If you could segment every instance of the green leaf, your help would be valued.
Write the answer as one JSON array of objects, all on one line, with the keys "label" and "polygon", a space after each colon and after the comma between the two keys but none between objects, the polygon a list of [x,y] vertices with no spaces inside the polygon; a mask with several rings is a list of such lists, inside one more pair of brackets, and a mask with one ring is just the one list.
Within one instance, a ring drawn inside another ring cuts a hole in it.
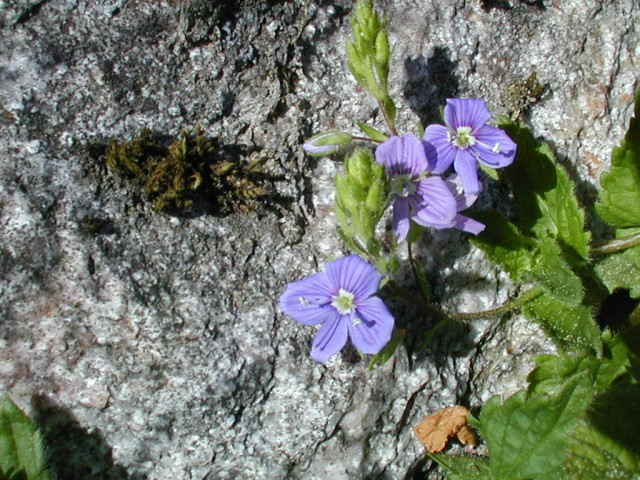
[{"label": "green leaf", "polygon": [[541,243],[537,252],[535,260],[536,262],[532,272],[533,277],[537,280],[546,293],[554,297],[561,302],[572,305],[576,305],[580,304],[583,298],[583,289],[581,281],[573,272],[567,264],[562,258],[560,248],[553,242],[548,240]]},{"label": "green leaf", "polygon": [[553,395],[560,391],[567,380],[574,376],[587,373],[591,380],[591,385],[595,388],[595,383],[598,370],[602,361],[585,350],[574,354],[569,354],[553,355],[549,354],[539,355],[534,358],[538,366],[528,374],[527,380],[530,384],[528,390],[529,394],[548,394]]},{"label": "green leaf", "polygon": [[554,341],[561,350],[572,349],[591,349],[599,354],[603,351],[600,336],[600,331],[593,317],[591,308],[584,305],[569,305],[548,294],[543,294],[530,302],[523,309],[526,317],[540,324],[545,331]]},{"label": "green leaf", "polygon": [[585,214],[574,193],[574,185],[563,168],[557,164],[552,151],[547,145],[537,142],[529,130],[503,118],[499,124],[519,146],[513,163],[502,171],[511,184],[515,200],[515,206],[518,217],[516,224],[523,234],[543,239],[550,237],[557,240],[571,266],[583,265],[588,259],[590,233],[584,231]]},{"label": "green leaf", "polygon": [[483,171],[491,178],[496,181],[499,180],[499,175],[497,170],[490,167],[479,161],[478,165],[481,169]]},{"label": "green leaf", "polygon": [[602,174],[600,178],[601,189],[599,193],[600,202],[596,204],[596,210],[600,217],[608,223],[619,228],[640,226],[640,88],[636,93],[634,118],[631,119],[629,128],[621,145],[612,151],[611,170]]},{"label": "green leaf", "polygon": [[595,429],[583,424],[578,427],[574,435],[574,442],[566,454],[564,465],[567,478],[579,480],[640,480],[640,473],[637,468],[629,469],[620,461],[619,456],[627,456],[626,452],[620,451],[616,444],[612,445],[609,439]]},{"label": "green leaf", "polygon": [[565,451],[570,444],[572,431],[579,425],[578,416],[585,410],[592,397],[592,388],[588,375],[575,375],[565,382],[561,389],[553,395],[529,395],[523,391],[517,393],[502,403],[499,397],[492,397],[482,410],[480,417],[482,435],[489,447],[492,480],[510,480],[519,479],[542,480],[557,480],[563,478],[563,457],[559,453]]},{"label": "green leaf", "polygon": [[483,212],[477,211],[467,212],[465,214],[485,224],[486,228],[480,235],[471,239],[471,243],[485,252],[490,260],[499,265],[515,280],[525,280],[528,272],[532,271],[533,261],[533,253],[530,247],[536,243],[521,234],[515,225],[508,221],[503,214],[497,211],[487,211]]},{"label": "green leaf", "polygon": [[429,456],[437,463],[449,472],[446,478],[448,480],[492,480],[488,459],[483,457],[459,456],[455,456],[444,454],[430,454]]},{"label": "green leaf", "polygon": [[626,373],[631,366],[630,357],[637,357],[636,351],[640,349],[640,327],[636,326],[615,334],[608,330],[602,333],[603,347],[603,353],[601,357],[596,357],[588,350],[557,355],[546,354],[535,356],[537,367],[528,375],[527,380],[530,384],[528,390],[530,394],[553,394],[559,391],[567,380],[573,376],[585,373],[590,376],[595,392],[600,393],[605,392],[612,383]]},{"label": "green leaf", "polygon": [[394,328],[391,340],[389,342],[383,349],[382,351],[372,357],[369,366],[369,370],[373,370],[374,368],[383,366],[393,355],[398,347],[405,338],[406,330],[402,329]]},{"label": "green leaf", "polygon": [[596,272],[610,293],[619,288],[628,289],[632,298],[640,298],[640,245],[617,253],[613,253],[608,256],[595,267]]},{"label": "green leaf", "polygon": [[20,410],[9,397],[3,395],[0,399],[0,478],[23,478],[27,480],[48,480],[50,475],[45,466],[45,455],[41,436],[31,419]]},{"label": "green leaf", "polygon": [[379,141],[382,142],[387,141],[388,137],[378,130],[372,127],[361,122],[358,122],[358,126],[362,131],[366,135],[371,139],[375,141]]}]

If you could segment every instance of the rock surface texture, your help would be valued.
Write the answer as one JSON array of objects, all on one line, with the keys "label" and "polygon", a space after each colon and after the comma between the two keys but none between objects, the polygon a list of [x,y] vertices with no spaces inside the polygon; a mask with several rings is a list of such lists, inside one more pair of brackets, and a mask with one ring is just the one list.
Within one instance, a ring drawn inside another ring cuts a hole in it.
[{"label": "rock surface texture", "polygon": [[[539,329],[519,317],[481,322],[437,338],[419,355],[407,343],[385,367],[368,372],[368,361],[348,349],[325,365],[316,364],[308,355],[314,331],[280,314],[276,303],[287,282],[312,274],[330,257],[345,254],[333,227],[332,180],[340,165],[328,159],[310,159],[301,152],[300,143],[312,133],[334,127],[354,132],[356,120],[384,127],[375,106],[356,85],[343,61],[352,1],[66,0],[3,0],[0,11],[0,388],[39,421],[47,436],[53,466],[61,479],[375,479],[440,478],[411,432],[422,416],[455,403],[478,408],[493,394],[509,395],[523,385],[534,354],[553,350]],[[399,130],[415,130],[416,120],[439,121],[438,110],[449,96],[484,97],[495,111],[513,111],[505,92],[535,71],[545,91],[522,115],[537,136],[551,144],[580,184],[581,194],[592,195],[600,172],[608,165],[611,148],[621,140],[631,114],[633,93],[640,79],[640,7],[636,0],[481,1],[477,0],[380,0],[376,6],[388,14],[394,51],[390,90],[399,107]],[[145,127],[172,137],[198,123],[222,148],[261,158],[270,177],[268,197],[249,215],[199,212],[184,217],[159,214],[138,186],[113,174],[86,146],[114,138],[126,142]],[[418,250],[439,300],[449,308],[475,311],[498,305],[515,293],[508,280],[455,232],[429,232]],[[504,194],[496,183],[487,186],[482,202],[487,206]],[[402,304],[391,307],[402,322]],[[430,318],[414,318],[428,326]]]}]

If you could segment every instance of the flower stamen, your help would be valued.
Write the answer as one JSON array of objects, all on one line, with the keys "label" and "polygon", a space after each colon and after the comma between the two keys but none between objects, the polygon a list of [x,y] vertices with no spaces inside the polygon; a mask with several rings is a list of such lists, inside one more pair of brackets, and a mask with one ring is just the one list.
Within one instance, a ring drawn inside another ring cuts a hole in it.
[{"label": "flower stamen", "polygon": [[354,294],[343,289],[340,289],[338,295],[333,297],[331,304],[339,313],[344,315],[353,313],[356,308],[354,301]]},{"label": "flower stamen", "polygon": [[472,132],[472,128],[467,126],[461,126],[457,128],[455,137],[451,143],[461,149],[465,149],[474,145],[475,145],[476,141],[475,137],[471,134]]},{"label": "flower stamen", "polygon": [[403,175],[394,175],[391,179],[391,190],[392,194],[401,197],[405,198],[410,195],[414,194],[417,188],[414,180],[412,176],[408,174]]}]

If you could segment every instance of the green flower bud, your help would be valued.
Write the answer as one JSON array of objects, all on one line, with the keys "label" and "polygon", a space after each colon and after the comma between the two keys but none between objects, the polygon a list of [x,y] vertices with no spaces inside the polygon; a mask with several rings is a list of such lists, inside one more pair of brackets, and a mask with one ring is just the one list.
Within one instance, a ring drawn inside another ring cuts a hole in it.
[{"label": "green flower bud", "polygon": [[384,183],[380,182],[376,182],[369,186],[369,189],[367,193],[366,204],[367,208],[372,215],[378,215],[385,205],[384,205],[386,196],[385,187]]},{"label": "green flower bud", "polygon": [[343,146],[349,144],[352,140],[352,136],[346,132],[338,131],[329,131],[320,134],[313,137],[303,144],[303,148],[309,155],[316,156],[324,156],[332,154],[338,151]]},{"label": "green flower bud", "polygon": [[[379,31],[376,37],[375,44],[375,60],[377,65],[388,73],[388,68],[390,56],[390,52],[387,31],[384,29]],[[385,79],[386,81],[386,74]]]},{"label": "green flower bud", "polygon": [[371,169],[373,161],[373,157],[369,151],[360,149],[347,159],[345,163],[346,169],[349,176],[366,189],[368,188],[373,178]]}]

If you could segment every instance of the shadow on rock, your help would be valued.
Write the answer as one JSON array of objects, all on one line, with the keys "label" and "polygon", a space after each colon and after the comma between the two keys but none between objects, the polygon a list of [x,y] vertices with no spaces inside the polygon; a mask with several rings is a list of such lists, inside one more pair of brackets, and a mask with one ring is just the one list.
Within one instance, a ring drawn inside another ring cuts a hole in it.
[{"label": "shadow on rock", "polygon": [[49,460],[48,465],[59,480],[145,480],[146,476],[138,475],[129,475],[123,467],[114,464],[111,448],[99,432],[90,432],[81,426],[66,409],[59,407],[43,396],[39,396],[34,400],[36,413],[34,419],[43,434]]},{"label": "shadow on rock", "polygon": [[419,117],[424,126],[434,123],[442,123],[440,109],[444,107],[445,99],[457,96],[459,88],[459,83],[455,73],[457,64],[450,59],[448,48],[437,46],[434,50],[433,55],[427,60],[422,56],[415,59],[407,58],[404,63],[408,81],[404,88],[404,95],[412,109]]}]

